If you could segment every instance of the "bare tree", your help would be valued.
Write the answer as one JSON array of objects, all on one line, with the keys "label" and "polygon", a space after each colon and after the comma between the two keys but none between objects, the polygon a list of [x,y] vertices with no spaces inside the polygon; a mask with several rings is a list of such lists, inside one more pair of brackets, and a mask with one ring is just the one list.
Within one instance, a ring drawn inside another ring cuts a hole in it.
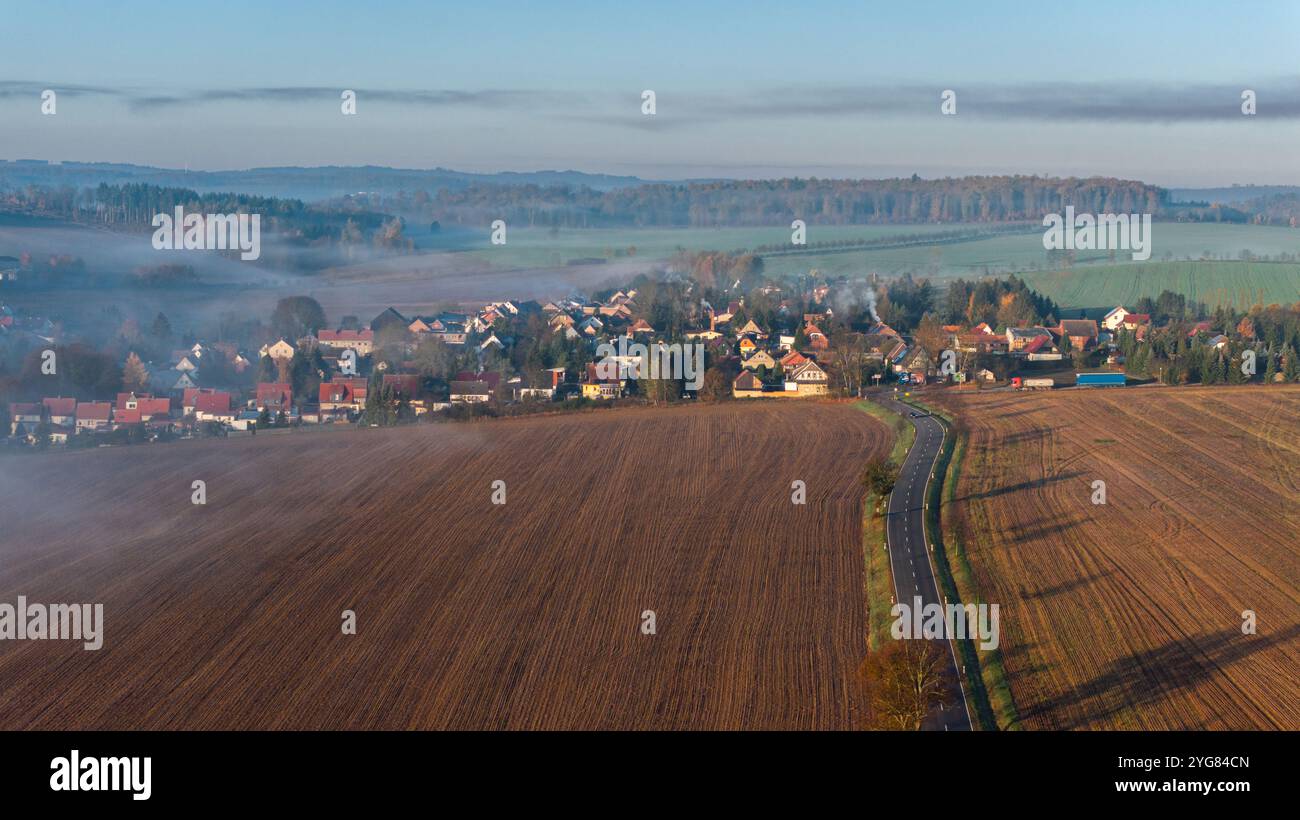
[{"label": "bare tree", "polygon": [[863,335],[841,328],[832,333],[830,355],[844,395],[859,395],[862,384],[863,370],[868,360],[867,350],[868,346]]},{"label": "bare tree", "polygon": [[942,642],[922,639],[898,639],[889,641],[879,651],[871,653],[862,663],[860,670],[867,696],[870,728],[916,731],[921,729],[924,720],[933,707],[943,702],[951,682]]}]

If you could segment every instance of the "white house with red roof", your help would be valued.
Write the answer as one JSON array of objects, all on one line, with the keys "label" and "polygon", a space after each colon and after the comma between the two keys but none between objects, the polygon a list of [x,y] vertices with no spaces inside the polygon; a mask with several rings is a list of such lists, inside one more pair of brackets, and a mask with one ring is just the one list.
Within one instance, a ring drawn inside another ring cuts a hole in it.
[{"label": "white house with red roof", "polygon": [[66,398],[62,397],[52,398],[43,398],[42,402],[50,423],[59,426],[69,426],[74,424],[75,420],[77,402],[76,398]]},{"label": "white house with red roof", "polygon": [[113,404],[109,402],[82,402],[77,405],[75,426],[78,431],[93,431],[110,427]]},{"label": "white house with red roof", "polygon": [[228,392],[215,390],[201,393],[195,397],[193,411],[196,421],[214,421],[229,423],[234,421],[236,413],[233,407],[232,395]]},{"label": "white house with red roof", "polygon": [[10,435],[16,435],[19,425],[23,425],[24,431],[29,432],[43,420],[43,405],[35,402],[29,403],[9,403],[10,428],[5,434]]}]

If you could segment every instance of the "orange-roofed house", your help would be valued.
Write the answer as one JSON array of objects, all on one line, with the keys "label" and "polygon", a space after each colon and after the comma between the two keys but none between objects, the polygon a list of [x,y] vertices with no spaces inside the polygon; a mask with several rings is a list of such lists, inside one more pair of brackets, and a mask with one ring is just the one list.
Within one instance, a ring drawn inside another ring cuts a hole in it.
[{"label": "orange-roofed house", "polygon": [[829,339],[815,324],[809,324],[804,329],[804,335],[808,342],[809,347],[814,350],[825,350],[829,349]]},{"label": "orange-roofed house", "polygon": [[230,393],[223,391],[211,391],[200,394],[196,397],[193,411],[197,419],[201,421],[219,421],[228,422],[233,421],[236,415],[232,407],[233,401]]},{"label": "orange-roofed house", "polygon": [[138,394],[132,393],[118,393],[115,408],[115,420],[121,421],[117,417],[125,411],[138,412],[143,420],[156,416],[170,416],[170,398],[157,398],[150,394]]},{"label": "orange-roofed house", "polygon": [[68,426],[74,424],[77,402],[76,398],[59,398],[44,398],[42,402],[50,422],[57,426]]},{"label": "orange-roofed house", "polygon": [[342,379],[320,384],[318,395],[321,413],[344,411],[354,411],[358,412],[364,409],[367,394],[368,382],[363,379]]},{"label": "orange-roofed house", "polygon": [[779,360],[783,369],[789,369],[810,360],[807,357],[795,350],[792,350]]},{"label": "orange-roofed house", "polygon": [[111,412],[114,406],[109,402],[81,402],[76,409],[76,419],[75,426],[78,431],[91,431],[108,428],[111,421]]}]

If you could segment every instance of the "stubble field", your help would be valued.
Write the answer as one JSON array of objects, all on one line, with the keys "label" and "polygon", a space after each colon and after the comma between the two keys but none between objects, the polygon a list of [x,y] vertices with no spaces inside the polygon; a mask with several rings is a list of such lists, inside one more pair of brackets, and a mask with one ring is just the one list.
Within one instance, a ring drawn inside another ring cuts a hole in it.
[{"label": "stubble field", "polygon": [[[1137,388],[1028,394],[1004,392],[946,399],[971,430],[956,496],[968,556],[983,600],[1002,607],[1002,655],[1021,723],[1034,729],[1300,729],[1300,406],[1300,386],[1225,388]],[[1243,613],[1255,612],[1257,634],[1243,634]],[[1105,481],[1105,504],[1094,504],[1097,480]]]}]

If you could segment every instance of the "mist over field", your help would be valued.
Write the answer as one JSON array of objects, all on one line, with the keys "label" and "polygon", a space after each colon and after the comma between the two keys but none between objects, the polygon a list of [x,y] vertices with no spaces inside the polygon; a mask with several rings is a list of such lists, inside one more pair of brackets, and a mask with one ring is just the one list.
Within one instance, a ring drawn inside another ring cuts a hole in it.
[{"label": "mist over field", "polygon": [[[1300,5],[1270,0],[1223,8],[1159,0],[1138,4],[891,3],[483,3],[269,4],[240,0],[174,13],[138,4],[25,4],[3,10],[0,91],[0,733],[38,732],[0,745],[0,770],[51,798],[208,801],[278,793],[302,806],[363,792],[366,812],[427,782],[429,759],[482,768],[475,731],[510,748],[512,732],[654,732],[582,766],[581,788],[717,766],[712,737],[697,760],[677,749],[682,732],[854,731],[861,756],[811,755],[748,733],[742,755],[770,760],[806,804],[806,782],[869,782],[862,794],[895,802],[1057,806],[1122,791],[1194,792],[1240,815],[1233,791],[1285,794],[1287,750],[1259,752],[1254,738],[1300,730],[1300,83]],[[517,746],[528,761],[519,792],[562,793],[571,778]],[[103,610],[102,642],[79,640],[70,614]],[[1014,744],[951,737],[1017,731]],[[131,779],[154,759],[158,789]]]}]

